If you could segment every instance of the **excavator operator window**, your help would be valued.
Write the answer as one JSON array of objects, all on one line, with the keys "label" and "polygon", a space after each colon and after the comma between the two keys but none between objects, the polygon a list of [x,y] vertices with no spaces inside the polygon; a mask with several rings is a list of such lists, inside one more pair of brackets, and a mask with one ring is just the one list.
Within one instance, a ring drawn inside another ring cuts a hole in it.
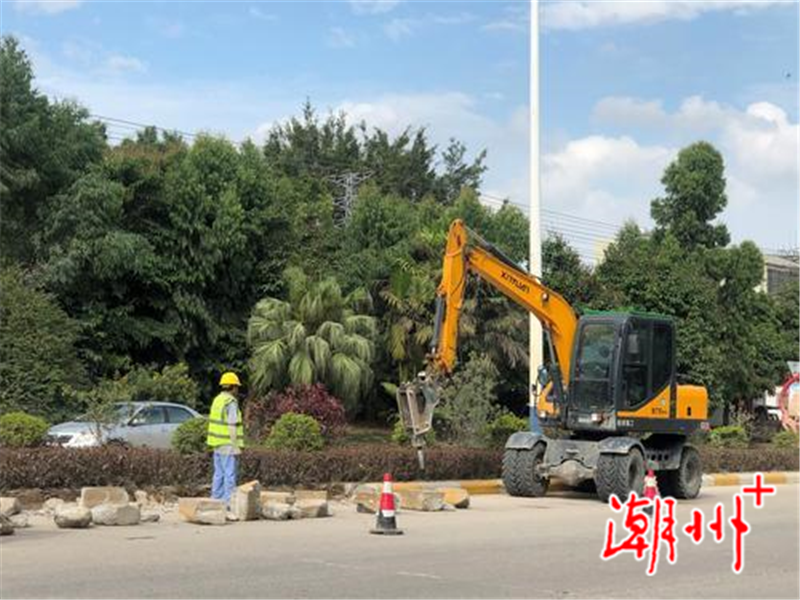
[{"label": "excavator operator window", "polygon": [[625,340],[622,369],[622,396],[624,407],[629,408],[635,407],[645,401],[649,395],[648,385],[649,381],[650,355],[651,345],[650,341],[651,329],[650,325],[647,321],[632,320],[629,324]]},{"label": "excavator operator window", "polygon": [[673,361],[673,329],[671,325],[667,323],[660,323],[656,322],[653,326],[653,365],[651,391],[651,395],[657,394],[672,381]]},{"label": "excavator operator window", "polygon": [[574,403],[580,408],[600,408],[605,407],[612,403],[611,394],[611,380],[616,334],[616,325],[609,322],[587,323],[581,327],[577,357],[576,372],[572,396]]}]

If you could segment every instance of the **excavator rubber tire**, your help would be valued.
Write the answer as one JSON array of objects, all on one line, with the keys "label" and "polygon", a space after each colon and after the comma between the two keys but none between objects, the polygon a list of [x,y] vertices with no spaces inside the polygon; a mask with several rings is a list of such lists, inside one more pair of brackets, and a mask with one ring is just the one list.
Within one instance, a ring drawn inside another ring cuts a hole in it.
[{"label": "excavator rubber tire", "polygon": [[645,464],[642,452],[637,448],[633,448],[626,454],[601,454],[598,458],[595,477],[598,498],[605,503],[613,493],[623,502],[627,499],[630,493],[634,490],[640,497],[643,493],[645,470]]},{"label": "excavator rubber tire", "polygon": [[702,483],[702,466],[700,456],[697,450],[691,446],[685,446],[681,454],[680,468],[674,470],[662,471],[657,474],[659,490],[662,496],[667,496],[679,499],[692,499],[698,496]]},{"label": "excavator rubber tire", "polygon": [[545,496],[549,485],[549,480],[540,476],[536,472],[544,457],[545,445],[539,442],[530,449],[508,449],[504,452],[502,471],[502,478],[507,493],[512,496],[523,497],[540,497]]}]

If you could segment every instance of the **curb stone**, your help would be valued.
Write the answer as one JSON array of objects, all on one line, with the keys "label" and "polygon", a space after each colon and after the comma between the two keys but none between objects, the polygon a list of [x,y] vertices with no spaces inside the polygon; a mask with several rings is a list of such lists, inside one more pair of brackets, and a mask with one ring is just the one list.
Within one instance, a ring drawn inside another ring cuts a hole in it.
[{"label": "curb stone", "polygon": [[[457,487],[465,489],[470,495],[499,494],[506,493],[501,479],[487,479],[483,480],[425,481],[394,482],[395,491],[402,489],[409,490],[444,487]],[[704,474],[702,487],[736,486],[754,483],[754,473],[748,472],[746,473],[726,473]],[[800,484],[800,472],[764,472],[764,483],[773,485],[790,484]],[[555,491],[570,489],[559,481],[555,480],[550,482],[550,490]],[[373,485],[380,485],[378,482]]]}]

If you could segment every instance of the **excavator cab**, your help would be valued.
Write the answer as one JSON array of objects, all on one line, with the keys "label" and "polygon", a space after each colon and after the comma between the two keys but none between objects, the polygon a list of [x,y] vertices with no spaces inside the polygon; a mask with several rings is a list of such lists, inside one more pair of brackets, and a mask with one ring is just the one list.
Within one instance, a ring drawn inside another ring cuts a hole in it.
[{"label": "excavator cab", "polygon": [[566,427],[573,431],[595,431],[614,432],[634,430],[644,432],[674,432],[676,425],[686,429],[698,424],[705,414],[696,414],[694,419],[682,423],[674,421],[676,404],[675,341],[673,321],[668,317],[644,313],[597,313],[585,314],[579,321],[574,350],[565,422]]}]

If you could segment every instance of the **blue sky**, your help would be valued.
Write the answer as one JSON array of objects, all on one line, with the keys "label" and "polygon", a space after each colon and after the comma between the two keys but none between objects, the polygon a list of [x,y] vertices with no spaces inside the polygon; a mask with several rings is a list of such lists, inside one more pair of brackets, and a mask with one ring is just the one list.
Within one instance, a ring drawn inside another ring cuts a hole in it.
[{"label": "blue sky", "polygon": [[[323,112],[344,109],[352,117],[397,133],[407,125],[426,125],[433,140],[442,145],[452,136],[464,140],[472,151],[488,148],[487,203],[504,196],[524,205],[528,200],[528,2],[510,2],[97,2],[2,2],[2,32],[16,34],[33,59],[40,88],[53,96],[76,98],[96,114],[193,132],[207,129],[237,140],[262,136],[271,125],[296,113],[307,96]],[[722,150],[728,169],[729,207],[724,217],[736,241],[750,238],[766,249],[797,247],[798,77],[798,3],[789,2],[541,2],[542,193],[545,228],[563,231],[587,258],[617,225],[630,217],[649,228],[649,200],[660,193],[659,175],[681,147],[698,139],[708,139]],[[115,138],[131,132],[128,128],[112,126]]]}]

